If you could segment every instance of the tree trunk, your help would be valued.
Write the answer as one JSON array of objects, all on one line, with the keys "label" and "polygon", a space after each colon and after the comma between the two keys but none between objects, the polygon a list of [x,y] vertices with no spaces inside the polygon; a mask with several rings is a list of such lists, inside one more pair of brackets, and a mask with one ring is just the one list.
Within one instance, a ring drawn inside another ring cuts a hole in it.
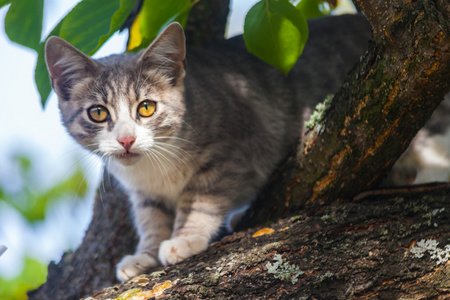
[{"label": "tree trunk", "polygon": [[[151,275],[143,275],[126,284],[109,288],[115,281],[115,265],[122,256],[135,250],[136,236],[129,220],[126,197],[115,187],[114,180],[106,176],[96,200],[93,219],[81,246],[73,253],[65,254],[60,263],[50,265],[47,283],[29,294],[30,299],[76,299],[106,287],[105,291],[94,293],[94,299],[114,298],[133,288],[151,290],[156,283],[174,284],[163,292],[166,298],[282,298],[303,297],[307,299],[352,298],[365,299],[374,297],[416,299],[445,297],[450,291],[449,262],[438,266],[427,255],[421,259],[413,258],[407,249],[414,241],[424,238],[437,239],[442,247],[450,243],[448,189],[415,197],[403,196],[368,198],[354,202],[349,201],[355,194],[376,186],[449,90],[450,54],[449,24],[450,4],[444,1],[391,1],[390,6],[382,7],[386,2],[359,0],[359,4],[373,25],[375,42],[349,75],[323,116],[305,135],[298,149],[274,175],[270,183],[262,192],[257,209],[253,208],[242,228],[295,212],[296,216],[274,223],[275,234],[252,238],[255,229],[236,233],[211,246],[208,251],[173,267],[155,269]],[[296,283],[281,280],[268,273],[266,264],[273,261],[275,254],[281,254],[294,272],[293,263],[303,271]],[[339,65],[344,75],[353,62],[352,58],[339,62],[342,53],[329,52],[329,69]],[[344,36],[332,37],[346,42],[353,34],[358,35],[360,27],[351,27]],[[321,65],[317,57],[312,53],[301,58],[306,63]],[[304,93],[313,87],[300,85]],[[314,41],[313,26],[309,43]],[[324,89],[324,95],[336,91]]]},{"label": "tree trunk", "polygon": [[116,180],[105,175],[96,198],[92,220],[81,245],[74,253],[66,252],[58,264],[51,262],[48,269],[47,282],[37,289],[29,293],[29,299],[43,300],[66,299],[78,299],[97,290],[117,283],[115,276],[115,266],[123,256],[131,252],[136,246],[138,240],[129,216],[129,204],[126,195],[118,189]]},{"label": "tree trunk", "polygon": [[245,223],[252,225],[267,220],[267,216],[273,217],[282,216],[307,205],[315,207],[340,199],[350,198],[359,193],[377,186],[428,119],[450,89],[450,1],[366,1],[356,1],[368,16],[373,28],[374,43],[356,65],[320,120],[304,136],[296,153],[292,155],[262,195],[263,209],[252,210],[252,220]]},{"label": "tree trunk", "polygon": [[202,46],[209,42],[213,41],[224,40],[225,30],[227,21],[227,17],[229,13],[229,0],[216,0],[214,1],[200,1],[192,8],[185,31],[186,39],[186,43],[189,45],[198,46]]}]

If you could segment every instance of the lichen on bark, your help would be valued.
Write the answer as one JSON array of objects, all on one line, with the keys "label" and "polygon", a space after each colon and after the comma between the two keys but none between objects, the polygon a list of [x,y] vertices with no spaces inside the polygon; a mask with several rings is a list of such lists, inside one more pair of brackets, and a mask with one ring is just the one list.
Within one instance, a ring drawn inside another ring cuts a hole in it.
[{"label": "lichen on bark", "polygon": [[[214,244],[204,253],[175,266],[156,269],[165,271],[159,276],[141,275],[149,281],[143,286],[139,286],[143,290],[152,289],[155,284],[168,281],[174,284],[157,299],[244,299],[282,299],[302,297],[324,299],[365,299],[376,296],[387,299],[426,299],[434,297],[444,299],[450,292],[450,263],[438,265],[427,255],[419,259],[409,252],[410,245],[424,237],[433,237],[444,245],[450,243],[450,222],[448,214],[432,213],[437,210],[450,210],[450,204],[447,199],[448,189],[417,195],[372,196],[355,202],[333,204],[313,214],[302,212],[272,224],[273,233],[255,237],[251,237],[260,228],[255,228],[233,234]],[[306,273],[299,274],[295,283],[275,278],[267,269],[267,263],[272,263],[275,255],[281,255],[290,266],[294,265]],[[92,295],[94,299],[113,299],[125,291],[138,287],[135,280]],[[430,226],[430,216],[433,220]]]}]

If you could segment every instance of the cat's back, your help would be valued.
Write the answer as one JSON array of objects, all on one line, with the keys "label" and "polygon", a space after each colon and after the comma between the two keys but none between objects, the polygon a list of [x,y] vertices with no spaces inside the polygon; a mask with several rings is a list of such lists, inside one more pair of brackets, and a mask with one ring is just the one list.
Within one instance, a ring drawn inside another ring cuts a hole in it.
[{"label": "cat's back", "polygon": [[328,94],[336,92],[352,67],[364,53],[368,47],[368,42],[371,37],[371,26],[363,15],[342,15],[313,19],[308,21],[309,29],[309,38],[302,54],[297,62],[286,77],[279,71],[248,52],[242,36],[238,36],[227,40],[215,42],[201,48],[190,48],[187,53],[188,73],[194,74],[194,77],[201,77],[204,82],[219,83],[231,86],[240,81],[236,79],[245,76],[248,83],[253,84],[263,93],[270,96],[274,94],[284,93],[288,90],[295,95],[298,100],[310,105],[314,105],[323,100]]},{"label": "cat's back", "polygon": [[193,48],[187,50],[187,71],[185,80],[186,122],[190,124],[197,133],[194,137],[197,143],[204,145],[216,143],[228,149],[228,153],[239,152],[249,155],[253,152],[263,150],[275,156],[284,148],[293,141],[294,136],[299,136],[294,131],[298,128],[301,121],[302,104],[296,100],[292,90],[287,83],[287,80],[280,71],[268,65],[247,51],[244,44],[239,38],[232,41],[228,40],[199,49]]},{"label": "cat's back", "polygon": [[226,40],[216,42],[201,48],[187,48],[187,73],[185,81],[187,114],[187,122],[204,133],[197,135],[198,142],[211,143],[210,137],[220,137],[222,142],[236,143],[241,142],[253,143],[257,146],[263,142],[278,145],[280,149],[284,149],[297,141],[303,127],[304,120],[317,103],[322,101],[329,94],[335,93],[342,83],[347,73],[365,51],[370,37],[370,27],[364,16],[354,15],[322,18],[309,21],[309,39],[302,55],[287,77],[278,70],[248,52],[241,36]]}]

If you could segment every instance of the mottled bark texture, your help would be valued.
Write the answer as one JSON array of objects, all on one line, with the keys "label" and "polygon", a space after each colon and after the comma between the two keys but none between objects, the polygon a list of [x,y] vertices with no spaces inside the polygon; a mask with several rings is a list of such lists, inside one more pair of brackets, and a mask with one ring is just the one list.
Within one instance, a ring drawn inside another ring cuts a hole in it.
[{"label": "mottled bark texture", "polygon": [[113,178],[105,176],[100,187],[95,201],[94,212],[90,226],[87,230],[81,246],[74,252],[65,253],[60,262],[56,264],[52,262],[49,266],[47,280],[40,288],[29,293],[29,299],[43,300],[66,299],[78,299],[97,290],[117,283],[115,276],[115,266],[122,257],[132,251],[137,245],[137,238],[129,214],[129,204],[124,193],[117,188],[118,184]]},{"label": "mottled bark texture", "polygon": [[[357,2],[373,24],[375,42],[350,74],[323,117],[306,135],[297,151],[274,175],[270,185],[262,192],[257,211],[253,208],[246,225],[257,224],[295,211],[296,215],[272,225],[275,233],[257,238],[250,238],[255,229],[234,234],[213,245],[204,253],[173,267],[155,269],[156,273],[141,276],[133,282],[108,288],[93,295],[97,299],[113,298],[133,287],[149,291],[157,283],[169,281],[175,286],[164,291],[166,299],[191,298],[256,299],[260,298],[349,299],[446,299],[450,290],[449,263],[437,266],[427,253],[422,259],[415,258],[407,251],[413,241],[428,238],[438,240],[442,247],[450,243],[449,189],[421,195],[368,198],[354,202],[350,200],[355,195],[376,185],[449,90],[449,17],[450,5],[448,1],[361,1]],[[115,264],[124,254],[133,252],[137,240],[129,220],[126,198],[106,176],[96,202],[93,219],[82,244],[74,253],[66,254],[58,265],[52,264],[49,268],[48,282],[30,294],[30,299],[76,299],[115,283]],[[304,272],[295,283],[278,279],[267,272],[266,263],[273,262],[274,254],[281,254],[288,264],[297,266]],[[330,56],[340,59],[342,53],[330,52]],[[359,27],[352,27],[346,34],[358,32]],[[213,7],[216,1],[201,1]],[[341,39],[344,43],[350,37],[342,35]],[[299,213],[301,207],[308,208]],[[330,68],[334,67],[332,58]]]},{"label": "mottled bark texture", "polygon": [[195,4],[191,11],[185,31],[186,37],[186,42],[188,45],[201,46],[209,42],[217,40],[223,40],[229,11],[229,0],[215,0],[213,1],[201,0],[196,4]]},{"label": "mottled bark texture", "polygon": [[353,69],[340,90],[335,95],[329,107],[312,129],[307,132],[298,148],[297,152],[285,164],[262,195],[264,209],[253,210],[253,221],[245,224],[254,224],[271,217],[284,215],[305,206],[315,207],[340,199],[348,199],[363,191],[377,186],[416,134],[425,123],[450,89],[450,2],[445,0],[429,1],[368,1],[358,0],[357,2],[367,16],[373,27],[373,36],[375,43],[371,44],[368,51]]},{"label": "mottled bark texture", "polygon": [[[205,252],[174,267],[157,268],[124,284],[114,286],[93,294],[90,299],[115,299],[121,295],[121,299],[126,299],[125,294],[131,294],[143,291],[142,295],[150,298],[154,285],[164,283],[171,288],[164,289],[158,299],[450,299],[450,262],[438,265],[428,252],[421,258],[414,257],[409,248],[422,239],[431,239],[439,241],[438,249],[450,244],[450,204],[447,189],[412,195],[387,195],[365,198],[360,201],[332,204],[312,214],[300,212],[289,218],[283,219],[269,226],[275,232],[269,235],[252,237],[261,227],[236,233],[214,244]],[[280,254],[290,268],[286,280],[276,278],[274,274],[268,272],[267,263],[274,264],[275,254]],[[292,277],[296,275],[295,265],[301,271],[297,282],[292,283]]]}]

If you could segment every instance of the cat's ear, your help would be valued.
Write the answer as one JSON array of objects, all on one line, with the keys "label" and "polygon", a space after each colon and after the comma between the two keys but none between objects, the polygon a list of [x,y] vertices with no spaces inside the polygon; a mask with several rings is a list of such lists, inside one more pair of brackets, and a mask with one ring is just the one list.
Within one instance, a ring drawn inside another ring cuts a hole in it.
[{"label": "cat's ear", "polygon": [[74,82],[85,78],[93,74],[97,64],[90,58],[64,40],[58,37],[52,36],[47,40],[45,48],[45,57],[53,88],[62,99],[69,100],[70,96],[70,92],[73,87]]},{"label": "cat's ear", "polygon": [[185,57],[186,53],[185,44],[185,37],[182,26],[178,23],[170,23],[160,34],[144,52],[139,59],[146,70],[153,71],[153,70],[163,75],[168,78],[171,85],[175,85],[181,82],[184,77],[186,64],[185,63]]}]

